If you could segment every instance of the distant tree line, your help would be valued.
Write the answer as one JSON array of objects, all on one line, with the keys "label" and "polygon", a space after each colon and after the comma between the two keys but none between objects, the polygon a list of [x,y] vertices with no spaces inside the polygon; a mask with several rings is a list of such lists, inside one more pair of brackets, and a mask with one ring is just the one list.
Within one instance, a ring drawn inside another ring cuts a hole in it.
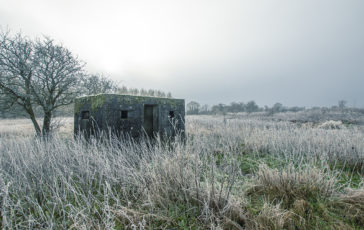
[{"label": "distant tree line", "polygon": [[205,105],[201,106],[198,102],[194,101],[189,102],[186,106],[187,114],[193,115],[196,114],[222,114],[231,113],[246,112],[250,113],[255,112],[264,111],[265,108],[262,108],[257,105],[255,101],[254,102],[253,100],[246,103],[242,102],[233,102],[227,105],[222,103],[215,105],[211,106]]},{"label": "distant tree line", "polygon": [[169,92],[167,93],[160,90],[148,89],[129,88],[125,86],[121,86],[116,89],[116,93],[122,94],[126,94],[140,96],[144,96],[159,97],[168,98],[172,98],[172,94]]},{"label": "distant tree line", "polygon": [[[220,114],[235,113],[244,112],[248,113],[259,112],[264,112],[268,115],[272,115],[277,113],[288,112],[297,112],[302,111],[307,109],[305,107],[301,107],[295,106],[291,107],[285,106],[281,103],[276,103],[270,107],[269,106],[259,107],[253,100],[246,103],[242,102],[233,102],[227,105],[221,103],[216,105],[210,106],[205,104],[201,106],[198,102],[194,101],[190,101],[186,106],[186,112],[188,115],[207,114]],[[347,102],[344,100],[340,100],[337,105],[331,106],[330,108],[324,107],[315,107],[310,109],[320,109],[324,111],[329,109],[333,110],[348,111],[354,109],[347,107]],[[359,108],[355,110],[360,110]]]},{"label": "distant tree line", "polygon": [[83,79],[82,84],[83,95],[91,95],[105,93],[128,94],[126,95],[144,96],[159,97],[172,98],[172,94],[169,92],[167,93],[160,90],[150,89],[144,89],[132,88],[122,85],[108,77],[101,74],[92,74],[87,76]]}]

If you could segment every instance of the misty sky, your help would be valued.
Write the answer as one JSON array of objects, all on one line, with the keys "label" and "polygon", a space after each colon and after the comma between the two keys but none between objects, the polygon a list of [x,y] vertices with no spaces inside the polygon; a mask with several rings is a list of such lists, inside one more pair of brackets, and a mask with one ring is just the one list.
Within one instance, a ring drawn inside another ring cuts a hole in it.
[{"label": "misty sky", "polygon": [[347,100],[350,106],[364,107],[364,0],[218,0],[144,0],[83,0],[0,0],[0,26],[16,32],[20,31],[31,37],[47,35],[62,43],[87,63],[87,71],[94,73],[103,73],[129,87],[159,89],[172,92],[175,97],[211,104],[254,100],[261,106],[280,102],[286,105],[312,106],[335,105],[339,99]]}]

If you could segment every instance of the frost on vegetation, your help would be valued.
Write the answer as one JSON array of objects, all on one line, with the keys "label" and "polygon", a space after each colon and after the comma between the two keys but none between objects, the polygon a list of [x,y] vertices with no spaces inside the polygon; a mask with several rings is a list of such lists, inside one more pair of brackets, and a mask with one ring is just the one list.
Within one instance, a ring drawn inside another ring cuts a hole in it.
[{"label": "frost on vegetation", "polygon": [[336,190],[337,182],[335,175],[330,175],[328,169],[320,169],[310,166],[295,167],[291,164],[286,167],[286,168],[278,170],[269,168],[266,164],[261,164],[254,178],[254,186],[250,189],[249,193],[257,193],[261,192],[269,195],[272,200],[284,200],[286,206],[291,206],[296,199],[308,199],[313,198],[313,199],[330,197]]},{"label": "frost on vegetation", "polygon": [[217,176],[226,173],[232,166],[228,164],[212,169],[214,162],[208,155],[199,155],[191,151],[198,146],[186,146],[181,142],[171,143],[172,147],[159,144],[151,145],[148,141],[137,144],[129,141],[121,142],[115,140],[101,144],[95,140],[87,143],[82,140],[77,140],[72,143],[55,138],[47,142],[29,139],[15,140],[8,140],[5,146],[0,147],[1,157],[1,166],[6,175],[6,180],[10,182],[8,202],[2,209],[3,228],[52,228],[56,229],[65,228],[81,229],[92,228],[97,229],[104,228],[111,229],[118,226],[127,226],[137,229],[147,226],[178,226],[179,222],[173,216],[182,214],[195,215],[195,221],[204,224],[214,223],[218,220],[226,218],[242,223],[243,219],[243,210],[237,204],[231,205],[230,198],[232,191],[232,186],[238,176],[238,170],[230,171],[231,177],[223,179]]},{"label": "frost on vegetation", "polygon": [[362,183],[357,182],[355,187],[347,189],[351,181],[343,181],[344,175],[350,180],[363,181],[363,171],[358,169],[358,162],[364,158],[364,133],[354,128],[339,129],[335,131],[298,126],[289,122],[277,122],[251,118],[243,119],[224,119],[218,116],[203,116],[199,117],[187,117],[187,142],[172,141],[167,144],[158,141],[152,145],[148,140],[137,143],[129,140],[85,141],[81,139],[65,140],[56,136],[46,141],[23,137],[0,139],[0,192],[2,229],[154,229],[158,228],[191,229],[207,229],[212,227],[216,229],[278,229],[292,227],[296,229],[312,229],[316,226],[330,226],[330,213],[343,217],[340,221],[346,229],[364,226],[362,215],[364,208]]},{"label": "frost on vegetation", "polygon": [[354,222],[356,222],[362,225],[364,225],[364,187],[362,187],[358,189],[354,189],[348,188],[346,192],[345,193],[340,195],[339,199],[336,200],[333,205],[338,209],[341,209],[343,215],[347,218]]},{"label": "frost on vegetation", "polygon": [[262,211],[258,214],[254,220],[249,222],[248,227],[250,229],[286,229],[287,227],[287,222],[289,222],[293,215],[293,213],[281,208],[281,206],[279,203],[275,205],[267,202],[262,206]]},{"label": "frost on vegetation", "polygon": [[326,121],[318,125],[318,128],[327,129],[341,129],[345,128],[345,127],[341,121],[340,121],[328,120],[330,121]]}]

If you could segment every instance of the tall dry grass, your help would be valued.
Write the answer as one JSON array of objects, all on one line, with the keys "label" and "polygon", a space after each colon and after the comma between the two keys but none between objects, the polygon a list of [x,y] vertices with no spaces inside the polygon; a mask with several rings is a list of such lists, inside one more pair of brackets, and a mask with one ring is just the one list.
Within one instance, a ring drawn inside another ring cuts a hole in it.
[{"label": "tall dry grass", "polygon": [[[326,129],[315,127],[306,127],[288,122],[279,122],[252,118],[240,119],[225,119],[221,117],[198,116],[187,118],[187,141],[173,140],[168,144],[158,141],[153,144],[146,140],[137,143],[127,139],[121,140],[109,139],[102,142],[95,140],[87,142],[80,138],[73,141],[72,134],[67,137],[54,135],[53,139],[46,141],[27,136],[0,135],[0,195],[2,228],[15,229],[37,228],[42,229],[139,229],[168,228],[187,229],[191,228],[214,229],[312,229],[335,225],[348,229],[363,226],[363,185],[364,133],[358,128]],[[71,130],[71,119],[65,129]]]}]

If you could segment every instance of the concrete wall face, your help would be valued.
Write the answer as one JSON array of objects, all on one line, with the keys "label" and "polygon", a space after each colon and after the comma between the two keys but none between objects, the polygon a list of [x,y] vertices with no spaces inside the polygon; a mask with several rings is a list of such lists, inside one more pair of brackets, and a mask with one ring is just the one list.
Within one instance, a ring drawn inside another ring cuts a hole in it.
[{"label": "concrete wall face", "polygon": [[76,135],[80,132],[84,133],[86,137],[97,134],[101,131],[108,132],[111,130],[115,135],[127,134],[136,139],[144,134],[152,136],[157,133],[168,136],[174,136],[178,130],[184,135],[185,127],[185,103],[183,99],[175,99],[135,96],[111,94],[101,94],[99,95],[83,97],[75,99],[75,107],[74,132]]}]

